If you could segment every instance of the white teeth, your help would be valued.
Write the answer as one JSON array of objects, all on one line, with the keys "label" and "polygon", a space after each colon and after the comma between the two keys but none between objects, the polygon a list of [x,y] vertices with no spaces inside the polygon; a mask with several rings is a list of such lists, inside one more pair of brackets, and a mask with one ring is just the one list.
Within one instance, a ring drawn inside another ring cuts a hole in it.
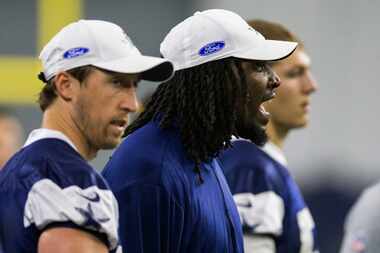
[{"label": "white teeth", "polygon": [[265,107],[261,104],[259,108],[259,111],[263,114],[267,116],[271,115],[269,113],[269,112],[266,111]]}]

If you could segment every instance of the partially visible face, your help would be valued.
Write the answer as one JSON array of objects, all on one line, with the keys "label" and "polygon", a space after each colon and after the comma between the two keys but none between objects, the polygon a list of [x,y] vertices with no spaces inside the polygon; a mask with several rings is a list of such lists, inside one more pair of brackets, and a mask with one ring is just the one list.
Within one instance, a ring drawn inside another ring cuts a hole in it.
[{"label": "partially visible face", "polygon": [[274,90],[280,85],[280,80],[267,62],[259,61],[242,61],[242,66],[245,76],[247,84],[247,96],[246,103],[241,104],[238,115],[237,130],[240,137],[249,139],[258,145],[262,145],[266,142],[267,138],[265,131],[266,130],[266,126],[269,120],[269,113],[264,108],[262,104],[275,96]]},{"label": "partially visible face", "polygon": [[5,118],[0,118],[0,170],[12,155],[17,152],[21,145],[22,131],[21,127],[18,122],[11,118],[7,118],[3,117]]},{"label": "partially visible face", "polygon": [[101,149],[111,149],[115,147],[121,142],[121,138],[124,132],[128,122],[128,114],[137,110],[138,105],[136,93],[137,84],[139,80],[137,75],[131,74],[118,74],[105,72],[98,69],[94,69],[79,88],[79,92],[74,102],[73,114],[74,120],[84,136],[89,146],[95,153]]},{"label": "partially visible face", "polygon": [[317,90],[317,84],[312,75],[310,68],[310,59],[303,49],[297,49],[292,55],[285,59],[273,64],[273,70],[278,74],[281,79],[281,85],[277,90],[275,99],[265,104],[265,107],[271,115],[271,123],[275,126],[288,130],[306,126],[309,120],[310,104],[310,95]]}]

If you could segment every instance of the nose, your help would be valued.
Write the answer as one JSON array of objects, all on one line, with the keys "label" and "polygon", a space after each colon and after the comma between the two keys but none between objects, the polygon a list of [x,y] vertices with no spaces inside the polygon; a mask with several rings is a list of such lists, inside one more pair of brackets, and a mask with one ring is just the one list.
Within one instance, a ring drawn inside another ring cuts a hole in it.
[{"label": "nose", "polygon": [[138,109],[139,105],[137,95],[135,86],[130,88],[128,88],[123,95],[123,96],[122,100],[120,104],[121,109],[129,113],[132,112],[136,112]]},{"label": "nose", "polygon": [[278,77],[277,73],[272,70],[271,70],[269,78],[269,83],[268,81],[269,88],[274,89],[280,86],[281,85],[281,81],[279,75]]},{"label": "nose", "polygon": [[307,71],[305,74],[303,82],[303,89],[306,94],[310,94],[318,90],[318,85],[314,77],[310,71]]}]

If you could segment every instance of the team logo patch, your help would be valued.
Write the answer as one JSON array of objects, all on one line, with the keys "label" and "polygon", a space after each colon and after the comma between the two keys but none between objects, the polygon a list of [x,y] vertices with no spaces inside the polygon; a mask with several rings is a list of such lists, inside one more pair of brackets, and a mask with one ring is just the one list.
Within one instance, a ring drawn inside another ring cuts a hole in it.
[{"label": "team logo patch", "polygon": [[65,59],[69,59],[73,58],[78,57],[85,54],[89,52],[89,49],[84,47],[77,47],[67,50],[63,55],[63,56]]},{"label": "team logo patch", "polygon": [[225,47],[225,42],[223,41],[217,41],[210,43],[204,46],[199,50],[198,54],[201,56],[206,56],[217,52],[221,50]]},{"label": "team logo patch", "polygon": [[366,251],[366,238],[363,233],[357,233],[354,237],[351,243],[351,250],[356,253],[365,253]]}]

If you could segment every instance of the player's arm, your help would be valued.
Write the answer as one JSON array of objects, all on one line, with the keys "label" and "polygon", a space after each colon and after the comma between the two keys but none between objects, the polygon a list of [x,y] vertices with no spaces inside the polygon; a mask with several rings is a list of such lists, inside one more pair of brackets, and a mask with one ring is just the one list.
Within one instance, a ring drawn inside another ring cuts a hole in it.
[{"label": "player's arm", "polygon": [[244,252],[249,253],[272,253],[276,252],[275,243],[274,239],[272,237],[268,236],[251,234],[245,234],[244,237]]},{"label": "player's arm", "polygon": [[118,244],[117,226],[118,220],[118,210],[116,200],[110,190],[94,184],[82,188],[77,185],[73,185],[66,187],[62,187],[51,180],[45,178],[35,183],[29,193],[24,210],[24,227],[34,227],[41,232],[38,244],[39,252],[52,252],[56,253],[63,252],[107,252],[106,249],[113,250],[117,248]]},{"label": "player's arm", "polygon": [[77,229],[71,228],[58,227],[45,230],[41,235],[39,239],[38,248],[38,253],[99,253],[104,253],[108,252],[107,246],[101,241],[96,237],[90,233]]}]

